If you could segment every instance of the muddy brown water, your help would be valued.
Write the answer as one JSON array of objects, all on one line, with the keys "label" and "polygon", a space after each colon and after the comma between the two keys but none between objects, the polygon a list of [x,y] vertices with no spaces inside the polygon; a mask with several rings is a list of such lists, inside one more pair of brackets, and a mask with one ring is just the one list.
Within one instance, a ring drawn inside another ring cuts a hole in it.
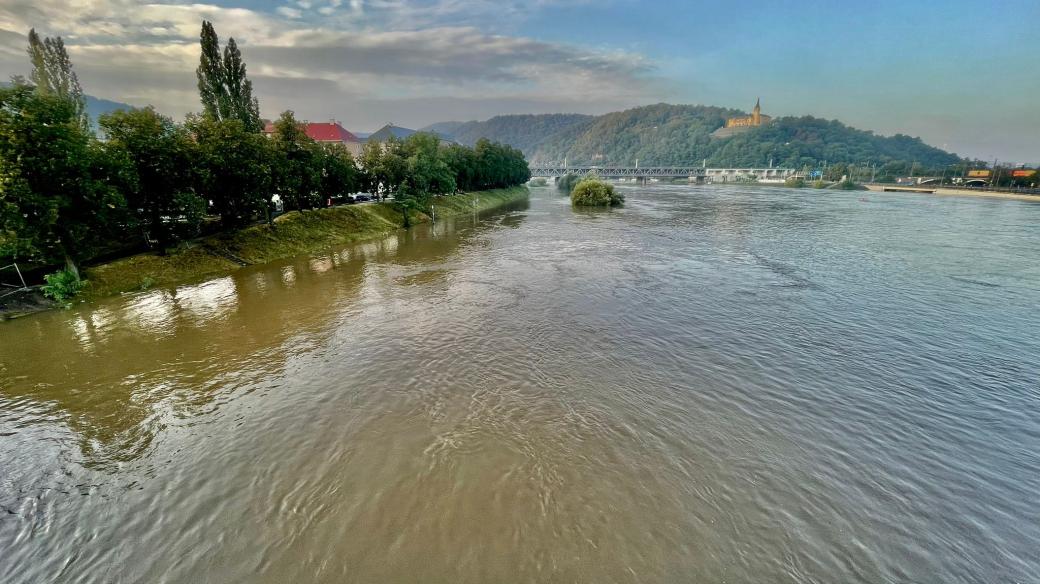
[{"label": "muddy brown water", "polygon": [[630,203],[618,211],[576,212],[551,189],[534,189],[530,202],[478,218],[462,217],[376,241],[243,270],[207,281],[157,289],[0,323],[0,582],[282,583],[287,582],[1040,582],[1040,205],[1026,202],[739,187],[624,187]]}]

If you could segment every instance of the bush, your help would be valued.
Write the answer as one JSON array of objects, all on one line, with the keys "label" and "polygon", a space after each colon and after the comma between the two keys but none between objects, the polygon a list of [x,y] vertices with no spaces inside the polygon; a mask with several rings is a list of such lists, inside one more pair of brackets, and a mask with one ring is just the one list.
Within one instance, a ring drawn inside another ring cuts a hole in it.
[{"label": "bush", "polygon": [[575,174],[567,174],[560,178],[557,184],[559,190],[567,193],[571,193],[577,184],[583,179]]},{"label": "bush", "polygon": [[579,182],[574,188],[571,193],[571,201],[573,205],[580,206],[617,206],[623,204],[624,200],[624,196],[620,193],[616,193],[613,186],[601,180],[594,178],[588,178]]},{"label": "bush", "polygon": [[804,179],[799,177],[790,177],[785,180],[784,186],[791,188],[803,188],[807,185]]},{"label": "bush", "polygon": [[53,274],[49,274],[44,276],[46,284],[41,288],[44,295],[58,302],[64,302],[79,293],[85,283],[74,272],[68,269],[64,269]]},{"label": "bush", "polygon": [[821,180],[817,180],[811,183],[812,188],[817,189],[823,189],[827,187],[827,183],[825,181]]},{"label": "bush", "polygon": [[542,187],[547,186],[547,181],[544,177],[539,177],[531,180],[529,183],[530,186],[538,187]]}]

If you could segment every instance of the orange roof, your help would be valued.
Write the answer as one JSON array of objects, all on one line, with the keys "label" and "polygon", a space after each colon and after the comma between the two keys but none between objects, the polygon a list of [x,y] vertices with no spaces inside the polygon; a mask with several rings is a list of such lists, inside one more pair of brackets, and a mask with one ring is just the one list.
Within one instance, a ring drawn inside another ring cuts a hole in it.
[{"label": "orange roof", "polygon": [[344,128],[337,122],[331,122],[329,123],[307,123],[305,131],[308,136],[318,142],[361,142],[358,138]]},{"label": "orange roof", "polygon": [[[351,142],[361,142],[356,136],[344,128],[337,122],[330,122],[326,123],[306,123],[304,128],[307,136],[318,142],[338,142],[342,143]],[[271,134],[274,132],[274,122],[265,122],[264,133]]]}]

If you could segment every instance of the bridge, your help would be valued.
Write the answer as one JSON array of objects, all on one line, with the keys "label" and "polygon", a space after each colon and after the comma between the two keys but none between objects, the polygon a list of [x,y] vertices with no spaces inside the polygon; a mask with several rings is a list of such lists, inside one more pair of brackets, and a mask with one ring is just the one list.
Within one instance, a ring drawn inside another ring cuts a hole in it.
[{"label": "bridge", "polygon": [[548,178],[561,177],[569,174],[583,177],[591,175],[595,175],[605,178],[615,178],[634,177],[638,178],[655,177],[696,177],[704,175],[704,169],[692,166],[658,167],[589,166],[531,166],[531,176]]},{"label": "bridge", "polygon": [[773,167],[765,168],[707,168],[696,166],[645,167],[609,166],[577,166],[538,165],[530,167],[531,175],[535,177],[558,178],[569,174],[582,177],[596,175],[605,178],[690,178],[700,182],[723,182],[736,181],[749,178],[782,180],[795,175],[797,171],[790,169]]}]

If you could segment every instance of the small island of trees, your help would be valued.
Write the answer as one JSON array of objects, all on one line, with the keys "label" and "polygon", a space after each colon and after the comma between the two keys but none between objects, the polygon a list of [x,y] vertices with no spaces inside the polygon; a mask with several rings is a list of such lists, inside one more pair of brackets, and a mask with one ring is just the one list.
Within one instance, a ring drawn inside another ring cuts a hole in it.
[{"label": "small island of trees", "polygon": [[571,192],[571,203],[575,206],[609,207],[618,206],[624,204],[624,195],[615,191],[614,186],[596,177],[587,177],[577,183]]}]

